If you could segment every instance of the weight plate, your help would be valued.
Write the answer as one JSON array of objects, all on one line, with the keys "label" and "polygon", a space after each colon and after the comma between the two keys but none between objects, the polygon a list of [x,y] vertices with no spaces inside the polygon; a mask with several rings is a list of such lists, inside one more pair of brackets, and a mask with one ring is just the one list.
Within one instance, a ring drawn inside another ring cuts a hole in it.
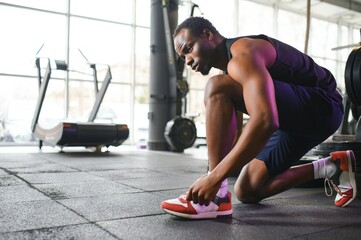
[{"label": "weight plate", "polygon": [[[361,114],[361,107],[360,107],[353,103],[352,102],[350,106],[353,118],[357,121],[360,118]],[[361,92],[360,93],[361,95]]]},{"label": "weight plate", "polygon": [[353,65],[352,70],[352,84],[354,91],[353,91],[357,100],[358,101],[354,103],[359,106],[361,105],[361,52],[360,50],[361,48],[359,48],[356,54]]},{"label": "weight plate", "polygon": [[164,135],[167,142],[170,146],[172,150],[177,152],[181,152],[185,149],[190,147],[193,146],[197,136],[197,132],[196,127],[193,121],[187,118],[184,118],[180,116],[178,116],[173,119],[168,122],[167,122]]},{"label": "weight plate", "polygon": [[353,75],[352,73],[354,60],[357,53],[359,49],[353,49],[348,57],[345,68],[345,76],[344,74],[345,82],[346,92],[351,102],[357,102],[357,99],[356,99],[352,83],[352,79]]}]

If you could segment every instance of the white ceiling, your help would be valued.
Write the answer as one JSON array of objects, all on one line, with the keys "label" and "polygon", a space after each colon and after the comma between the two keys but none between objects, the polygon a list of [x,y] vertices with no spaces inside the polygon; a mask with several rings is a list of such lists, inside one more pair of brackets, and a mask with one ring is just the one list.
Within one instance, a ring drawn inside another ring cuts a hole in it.
[{"label": "white ceiling", "polygon": [[[361,0],[311,0],[311,15],[317,17],[330,20],[336,22],[340,21],[346,23],[355,24],[356,26],[361,28]],[[252,0],[255,2],[266,3],[264,4],[272,5],[277,4],[280,8],[284,9],[298,12],[306,14],[307,10],[307,0]]]}]

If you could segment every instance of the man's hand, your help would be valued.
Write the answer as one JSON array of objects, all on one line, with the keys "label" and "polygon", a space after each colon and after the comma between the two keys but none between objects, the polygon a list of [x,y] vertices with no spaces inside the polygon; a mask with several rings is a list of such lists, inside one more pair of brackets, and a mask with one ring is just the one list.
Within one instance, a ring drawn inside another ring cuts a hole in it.
[{"label": "man's hand", "polygon": [[209,175],[206,174],[201,177],[194,182],[189,189],[187,194],[187,198],[185,198],[189,201],[192,201],[197,204],[204,205],[208,206],[210,203],[215,197],[220,187],[221,183],[221,182],[213,182]]}]

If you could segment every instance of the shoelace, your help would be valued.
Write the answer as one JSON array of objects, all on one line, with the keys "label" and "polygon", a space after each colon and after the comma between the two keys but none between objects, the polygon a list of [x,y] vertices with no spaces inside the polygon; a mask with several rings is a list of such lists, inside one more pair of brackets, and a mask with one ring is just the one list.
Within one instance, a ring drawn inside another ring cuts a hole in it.
[{"label": "shoelace", "polygon": [[[333,192],[333,188],[338,194],[342,195],[342,193],[340,189],[335,185],[331,179],[325,178],[324,183],[325,194],[328,196],[332,196]],[[328,188],[330,190],[330,194],[328,190]]]},{"label": "shoelace", "polygon": [[[226,198],[221,198],[217,196],[216,196],[214,200],[213,199],[213,203],[217,204],[218,206],[223,202],[227,202],[229,201],[228,197],[225,201],[224,199]],[[185,193],[180,195],[179,198],[185,199],[185,201],[188,193],[188,192]]]},{"label": "shoelace", "polygon": [[188,193],[183,193],[185,194],[182,194],[178,197],[181,198],[186,199]]}]

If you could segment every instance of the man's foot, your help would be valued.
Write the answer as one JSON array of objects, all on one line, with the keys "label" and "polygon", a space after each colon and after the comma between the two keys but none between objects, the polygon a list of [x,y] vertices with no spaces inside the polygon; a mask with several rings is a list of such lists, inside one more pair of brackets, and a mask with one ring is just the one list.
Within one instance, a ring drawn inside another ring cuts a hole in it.
[{"label": "man's foot", "polygon": [[161,206],[165,212],[166,212],[179,217],[194,219],[200,219],[215,218],[219,216],[231,215],[233,211],[232,208],[231,198],[231,194],[229,191],[226,196],[222,198],[217,196],[208,206],[193,203],[193,201],[187,201],[185,194],[175,199],[166,200],[161,203]]},{"label": "man's foot", "polygon": [[[337,169],[335,173],[330,177],[325,179],[325,183],[326,195],[331,196],[332,194],[332,190],[331,185],[337,193],[335,200],[335,205],[339,207],[344,207],[350,204],[356,197],[357,192],[355,176],[356,164],[356,160],[353,151],[349,150],[345,151],[332,152],[330,161],[331,161],[336,165]],[[326,187],[327,183],[331,191],[329,194]]]}]

